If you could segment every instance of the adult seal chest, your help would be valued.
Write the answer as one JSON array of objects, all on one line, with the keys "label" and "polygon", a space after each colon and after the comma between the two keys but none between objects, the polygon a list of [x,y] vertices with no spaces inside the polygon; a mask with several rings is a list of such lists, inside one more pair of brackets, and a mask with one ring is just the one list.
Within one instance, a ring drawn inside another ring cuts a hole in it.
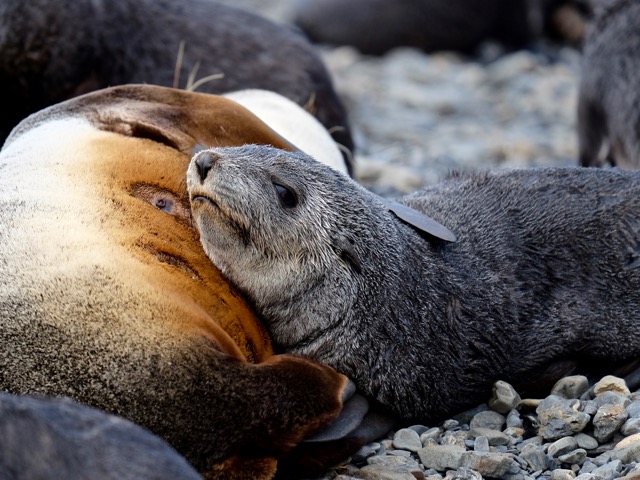
[{"label": "adult seal chest", "polygon": [[636,359],[640,351],[640,274],[640,174],[584,169],[536,169],[454,175],[437,185],[404,198],[400,202],[435,219],[456,233],[457,241],[449,242],[421,232],[402,221],[376,196],[349,179],[306,156],[267,147],[247,146],[207,150],[194,157],[188,170],[188,187],[193,214],[206,254],[237,287],[248,296],[267,323],[279,348],[325,362],[354,379],[360,389],[402,418],[427,420],[449,415],[487,399],[493,382],[500,379],[516,383],[533,381],[554,365],[590,361],[612,365]]}]

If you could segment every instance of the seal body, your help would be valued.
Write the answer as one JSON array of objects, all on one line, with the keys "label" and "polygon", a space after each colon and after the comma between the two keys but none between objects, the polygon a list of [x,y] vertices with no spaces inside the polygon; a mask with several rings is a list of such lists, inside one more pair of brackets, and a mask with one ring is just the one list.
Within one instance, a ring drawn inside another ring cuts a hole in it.
[{"label": "seal body", "polygon": [[[609,365],[635,360],[640,352],[640,173],[575,168],[518,170],[457,175],[399,201],[452,229],[458,240],[453,243],[422,235],[389,212],[383,201],[351,180],[306,157],[266,147],[253,147],[213,149],[196,155],[189,168],[188,185],[194,217],[206,252],[223,273],[249,297],[267,323],[279,348],[317,359],[352,377],[360,389],[402,418],[425,421],[441,418],[484,401],[490,394],[492,382],[501,379],[520,385],[534,380],[554,365],[566,362],[572,365],[590,361]],[[197,168],[207,162],[210,169]]]},{"label": "seal body", "polygon": [[193,148],[211,145],[238,145],[256,141],[286,148],[294,148],[243,106],[222,97],[151,86],[127,86],[91,93],[57,105],[29,117],[14,130],[0,153],[0,378],[0,389],[15,394],[65,396],[135,422],[164,439],[208,478],[272,478],[278,460],[305,437],[330,423],[341,411],[347,380],[332,369],[302,358],[273,354],[270,337],[247,303],[210,262],[201,247],[192,223],[184,177]]},{"label": "seal body", "polygon": [[524,48],[545,34],[575,44],[580,44],[584,35],[585,24],[590,13],[590,7],[585,0],[491,0],[480,2],[468,0],[357,0],[343,3],[339,0],[296,0],[292,19],[314,42],[338,45],[352,45],[365,54],[382,54],[396,47],[416,47],[428,52],[450,50],[471,53],[484,42],[491,40],[500,42],[508,48]]},{"label": "seal body", "polygon": [[353,144],[345,111],[333,88],[331,80],[318,54],[304,37],[286,25],[279,25],[252,13],[206,0],[188,0],[177,2],[166,0],[78,0],[62,7],[47,0],[28,1],[6,0],[0,6],[0,102],[4,106],[0,115],[0,135],[3,141],[11,128],[30,113],[80,94],[106,87],[132,83],[143,83],[182,88],[211,75],[219,76],[196,87],[200,92],[219,93],[250,88],[271,90],[309,108],[326,128],[331,130],[336,141],[351,151]]},{"label": "seal body", "polygon": [[179,454],[163,441],[146,430],[130,422],[67,399],[21,396],[0,393],[0,445],[2,452],[0,460],[0,477],[18,480],[73,479],[90,477],[97,480],[136,480],[142,478],[152,478],[160,480],[198,480],[202,478]]},{"label": "seal body", "polygon": [[626,0],[605,0],[596,3],[595,16],[589,27],[584,45],[582,71],[578,103],[578,117],[579,161],[582,166],[602,166],[610,164],[624,168],[640,168],[640,98],[637,87],[640,77],[640,3]]}]

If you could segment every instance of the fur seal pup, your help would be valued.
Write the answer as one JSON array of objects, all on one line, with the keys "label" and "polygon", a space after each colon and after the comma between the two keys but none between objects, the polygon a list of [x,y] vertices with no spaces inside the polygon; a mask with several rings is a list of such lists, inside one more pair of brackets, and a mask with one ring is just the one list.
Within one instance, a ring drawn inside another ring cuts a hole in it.
[{"label": "fur seal pup", "polygon": [[288,25],[275,23],[252,13],[206,0],[78,0],[61,7],[58,3],[47,0],[4,0],[0,5],[0,103],[3,107],[0,116],[0,143],[17,123],[30,113],[80,94],[111,86],[134,83],[144,83],[181,88],[212,75],[220,76],[199,86],[198,91],[218,94],[241,89],[254,88],[274,91],[309,109],[332,134],[335,141],[352,151],[353,143],[345,110],[333,87],[330,77],[320,57],[306,38]]},{"label": "fur seal pup", "polygon": [[[214,145],[230,146],[256,142],[293,150],[293,146],[240,104],[219,96],[145,85],[117,87],[81,96],[33,114],[14,129],[0,153],[0,390],[13,393],[71,397],[77,401],[129,419],[164,439],[207,478],[270,479],[284,456],[301,441],[343,415],[343,399],[349,396],[348,380],[330,368],[302,358],[274,354],[269,335],[248,304],[211,263],[203,251],[190,212],[184,176],[194,149]],[[331,436],[331,440],[352,434],[351,427]],[[321,455],[323,442],[314,443]]]},{"label": "fur seal pup", "polygon": [[625,168],[640,168],[640,96],[637,87],[640,76],[640,3],[626,0],[600,0],[594,4],[595,15],[588,29],[583,51],[582,72],[579,93],[577,118],[579,151],[579,161],[582,166],[603,166],[608,164]]},{"label": "fur seal pup", "polygon": [[187,182],[193,215],[206,253],[227,278],[248,297],[267,324],[278,348],[329,364],[354,380],[358,388],[404,419],[426,421],[443,418],[488,399],[493,381],[501,379],[518,385],[532,381],[556,363],[590,361],[605,365],[637,360],[640,352],[640,172],[606,171],[590,169],[538,169],[459,174],[399,201],[429,216],[454,231],[458,241],[449,242],[421,233],[396,217],[380,199],[349,178],[305,156],[263,146],[246,146],[234,148],[214,148],[195,155],[188,169]]},{"label": "fur seal pup", "polygon": [[94,480],[137,480],[141,479],[174,480],[202,480],[201,476],[168,444],[141,427],[123,419],[63,398],[17,396],[0,392],[0,478],[16,480],[50,480],[90,478]]}]

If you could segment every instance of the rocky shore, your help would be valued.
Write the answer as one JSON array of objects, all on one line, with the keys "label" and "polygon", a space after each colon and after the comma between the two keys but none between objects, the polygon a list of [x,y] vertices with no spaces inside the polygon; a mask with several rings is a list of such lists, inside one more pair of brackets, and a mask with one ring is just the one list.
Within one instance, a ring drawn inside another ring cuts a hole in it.
[{"label": "rocky shore", "polygon": [[560,380],[545,399],[521,399],[508,383],[497,382],[491,399],[485,404],[433,426],[416,425],[390,432],[388,437],[365,446],[352,457],[349,463],[339,467],[325,476],[325,480],[438,480],[445,479],[478,480],[485,478],[508,480],[591,480],[640,479],[640,392],[631,393],[624,380],[611,376],[605,377],[591,387],[584,376],[570,376]]}]

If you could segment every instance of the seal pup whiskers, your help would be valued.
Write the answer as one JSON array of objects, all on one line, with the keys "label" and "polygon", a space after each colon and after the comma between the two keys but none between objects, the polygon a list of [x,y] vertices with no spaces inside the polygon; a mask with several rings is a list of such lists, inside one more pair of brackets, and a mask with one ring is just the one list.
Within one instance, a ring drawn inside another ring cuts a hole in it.
[{"label": "seal pup whiskers", "polygon": [[192,159],[187,176],[192,211],[205,251],[222,272],[249,298],[266,322],[279,348],[326,363],[352,378],[361,390],[404,419],[433,420],[477,404],[489,397],[492,383],[499,379],[517,383],[534,379],[557,362],[589,360],[614,363],[636,359],[640,351],[640,173],[573,168],[554,168],[459,174],[399,201],[432,217],[456,233],[457,242],[448,242],[420,233],[394,216],[379,198],[345,176],[302,154],[257,146],[204,150]]}]

